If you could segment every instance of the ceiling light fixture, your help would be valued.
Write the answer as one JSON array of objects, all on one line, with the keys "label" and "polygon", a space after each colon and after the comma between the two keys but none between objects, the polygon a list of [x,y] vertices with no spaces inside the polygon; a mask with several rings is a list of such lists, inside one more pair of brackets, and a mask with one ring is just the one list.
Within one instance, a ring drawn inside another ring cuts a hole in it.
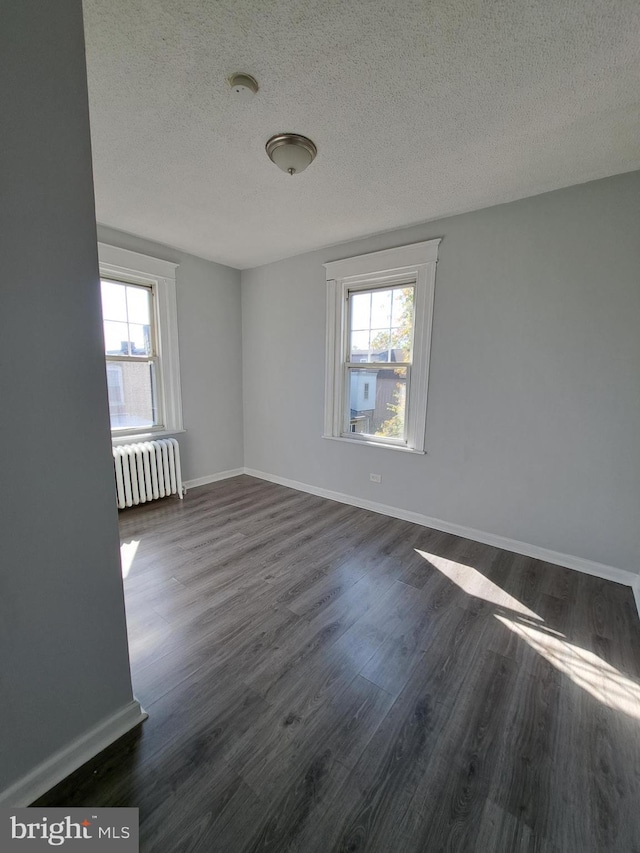
[{"label": "ceiling light fixture", "polygon": [[266,151],[270,159],[282,170],[292,175],[302,172],[313,162],[317,153],[317,148],[311,140],[301,135],[293,133],[279,133],[270,138],[266,144]]}]

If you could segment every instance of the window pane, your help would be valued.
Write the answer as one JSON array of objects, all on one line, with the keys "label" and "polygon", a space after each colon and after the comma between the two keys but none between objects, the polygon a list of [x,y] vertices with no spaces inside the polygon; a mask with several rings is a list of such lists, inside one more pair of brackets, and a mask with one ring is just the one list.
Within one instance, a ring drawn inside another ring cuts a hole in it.
[{"label": "window pane", "polygon": [[127,299],[128,317],[129,323],[145,325],[149,325],[150,321],[150,308],[151,292],[149,288],[128,286],[126,289]]},{"label": "window pane", "polygon": [[352,362],[367,362],[369,359],[369,346],[370,334],[369,329],[365,331],[354,331],[351,335],[351,344],[350,355],[349,357]]},{"label": "window pane", "polygon": [[353,362],[407,362],[411,360],[413,332],[413,300],[414,286],[401,287],[352,293],[349,298],[350,318],[349,360]]},{"label": "window pane", "polygon": [[378,362],[400,361],[401,359],[394,359],[394,353],[389,351],[392,345],[392,331],[389,327],[381,329],[371,329],[371,342],[370,346],[371,352],[371,361]]},{"label": "window pane", "polygon": [[126,298],[124,285],[119,284],[107,281],[101,281],[102,307],[103,319],[126,322],[127,318]]},{"label": "window pane", "polygon": [[129,323],[129,336],[131,355],[135,355],[147,357],[151,354],[150,329],[148,325],[142,325]]},{"label": "window pane", "polygon": [[349,368],[349,432],[404,439],[405,434],[407,368],[383,369]]},{"label": "window pane", "polygon": [[372,325],[377,327],[381,326],[389,328],[391,321],[391,306],[392,290],[387,290],[383,291],[373,291],[372,296],[372,312],[371,310]]},{"label": "window pane", "polygon": [[107,281],[101,281],[103,317],[106,354],[139,355],[145,358],[152,355],[151,338],[151,290],[146,287],[140,287]]},{"label": "window pane", "polygon": [[353,293],[350,298],[351,318],[351,329],[355,330],[370,329],[371,296],[371,292]]},{"label": "window pane", "polygon": [[414,287],[410,286],[394,290],[392,317],[392,345],[395,357],[391,360],[408,362],[412,360],[414,316]]},{"label": "window pane", "polygon": [[111,429],[138,427],[148,427],[156,425],[156,407],[154,403],[155,387],[153,362],[107,362],[107,373]]},{"label": "window pane", "polygon": [[392,309],[391,320],[392,326],[396,327],[401,325],[404,312],[409,302],[412,308],[413,300],[413,287],[393,290],[392,303]]},{"label": "window pane", "polygon": [[122,322],[104,321],[105,354],[110,355],[129,355],[128,344],[128,324]]}]

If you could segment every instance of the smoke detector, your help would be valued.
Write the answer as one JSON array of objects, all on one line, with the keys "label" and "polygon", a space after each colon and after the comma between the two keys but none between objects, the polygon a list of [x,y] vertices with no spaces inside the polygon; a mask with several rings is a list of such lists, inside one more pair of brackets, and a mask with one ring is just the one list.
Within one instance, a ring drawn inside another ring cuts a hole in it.
[{"label": "smoke detector", "polygon": [[248,99],[253,97],[257,92],[259,87],[256,79],[249,74],[243,72],[239,72],[231,75],[228,79],[229,84],[237,98]]}]

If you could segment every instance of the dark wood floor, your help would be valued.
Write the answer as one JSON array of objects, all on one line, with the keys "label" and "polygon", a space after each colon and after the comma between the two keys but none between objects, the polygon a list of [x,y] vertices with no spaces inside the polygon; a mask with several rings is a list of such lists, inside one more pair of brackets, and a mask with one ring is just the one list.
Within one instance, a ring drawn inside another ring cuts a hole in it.
[{"label": "dark wood floor", "polygon": [[503,853],[638,853],[640,849],[640,626],[630,589],[551,565],[246,477],[192,490],[183,503],[172,498],[120,513],[123,542],[140,542],[125,584],[135,694],[151,717],[141,728],[122,739],[40,800],[41,805],[138,806],[140,811],[142,851],[184,851],[329,853],[333,851]]}]

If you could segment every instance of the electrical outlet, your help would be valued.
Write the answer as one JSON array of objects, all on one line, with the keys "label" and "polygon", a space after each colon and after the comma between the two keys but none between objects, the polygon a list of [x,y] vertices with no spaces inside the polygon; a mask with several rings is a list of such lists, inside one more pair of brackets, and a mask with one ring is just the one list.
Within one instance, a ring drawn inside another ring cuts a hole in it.
[{"label": "electrical outlet", "polygon": [[381,483],[381,476],[380,474],[370,473],[370,481],[376,483]]}]

